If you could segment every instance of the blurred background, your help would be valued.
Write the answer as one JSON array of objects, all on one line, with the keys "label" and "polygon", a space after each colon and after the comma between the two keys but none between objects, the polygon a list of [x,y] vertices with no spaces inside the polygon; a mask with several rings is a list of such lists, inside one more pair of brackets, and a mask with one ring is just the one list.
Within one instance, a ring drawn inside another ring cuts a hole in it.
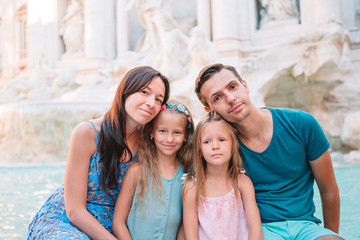
[{"label": "blurred background", "polygon": [[[9,239],[24,238],[29,221],[51,192],[63,182],[63,173],[71,131],[78,123],[103,114],[110,106],[115,90],[124,74],[132,68],[141,65],[150,65],[171,79],[171,96],[187,105],[197,120],[202,116],[202,107],[194,93],[194,81],[199,71],[206,65],[218,62],[233,65],[248,83],[251,97],[256,106],[298,108],[313,114],[323,128],[331,144],[331,152],[342,199],[342,209],[340,233],[348,239],[360,239],[360,231],[357,225],[360,214],[360,203],[354,200],[360,198],[360,190],[357,184],[360,171],[360,0],[181,0],[19,0],[0,0],[0,180],[0,238]],[[321,208],[318,197],[316,205]]]}]

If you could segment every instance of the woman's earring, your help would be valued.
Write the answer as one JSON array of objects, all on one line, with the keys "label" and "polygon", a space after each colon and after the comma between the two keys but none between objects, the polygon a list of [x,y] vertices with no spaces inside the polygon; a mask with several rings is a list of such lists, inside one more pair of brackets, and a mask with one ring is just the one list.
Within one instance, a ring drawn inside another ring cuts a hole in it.
[{"label": "woman's earring", "polygon": [[150,139],[153,140],[155,138],[152,136],[150,136]]},{"label": "woman's earring", "polygon": [[188,141],[185,139],[184,142],[185,143]]}]

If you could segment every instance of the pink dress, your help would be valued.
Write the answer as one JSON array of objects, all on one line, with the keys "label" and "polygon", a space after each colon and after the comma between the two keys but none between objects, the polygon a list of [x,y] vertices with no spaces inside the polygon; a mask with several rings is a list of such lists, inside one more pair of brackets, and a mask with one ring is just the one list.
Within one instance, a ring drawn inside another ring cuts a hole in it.
[{"label": "pink dress", "polygon": [[199,230],[199,240],[222,239],[232,240],[239,239],[248,239],[249,231],[241,197],[240,197],[237,205],[236,200],[234,189],[228,193],[224,196],[215,198],[206,198],[200,197],[201,205],[198,210]]}]

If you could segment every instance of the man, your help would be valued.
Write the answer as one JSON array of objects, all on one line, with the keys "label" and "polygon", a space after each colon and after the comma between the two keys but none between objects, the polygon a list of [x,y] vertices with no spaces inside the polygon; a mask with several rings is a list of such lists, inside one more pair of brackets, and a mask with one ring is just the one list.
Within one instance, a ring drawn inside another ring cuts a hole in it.
[{"label": "man", "polygon": [[[329,150],[330,145],[317,121],[309,114],[299,110],[264,108],[257,109],[249,98],[249,89],[246,83],[233,67],[220,64],[214,64],[203,69],[196,80],[195,92],[207,111],[215,111],[238,130],[242,160],[248,175],[254,183],[256,198],[262,221],[264,239],[322,239],[343,239],[336,234],[339,230],[340,204],[339,192],[334,173]],[[314,216],[315,208],[313,200],[313,190],[314,178],[319,188],[323,212],[324,227],[318,225],[321,221]]]}]

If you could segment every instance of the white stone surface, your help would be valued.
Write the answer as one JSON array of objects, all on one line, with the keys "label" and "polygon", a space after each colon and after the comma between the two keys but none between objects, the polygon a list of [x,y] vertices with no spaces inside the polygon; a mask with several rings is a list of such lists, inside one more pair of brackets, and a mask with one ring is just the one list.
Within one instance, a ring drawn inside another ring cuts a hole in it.
[{"label": "white stone surface", "polygon": [[344,144],[354,149],[359,149],[360,147],[360,111],[356,112],[354,112],[350,113],[345,116],[343,125],[342,130],[341,139]]},{"label": "white stone surface", "polygon": [[343,2],[339,0],[299,0],[300,8],[294,7],[296,0],[262,0],[258,14],[256,1],[236,0],[186,0],[182,1],[164,0],[108,0],[104,2],[95,0],[49,0],[45,2],[38,0],[0,0],[0,45],[0,156],[0,162],[23,161],[27,162],[65,160],[68,141],[73,127],[80,122],[88,119],[94,114],[101,114],[107,109],[122,76],[130,69],[139,65],[151,65],[170,78],[172,83],[171,96],[187,104],[197,121],[203,113],[203,109],[194,92],[194,81],[200,69],[209,64],[217,62],[234,65],[249,85],[251,98],[258,107],[264,106],[300,108],[313,114],[319,121],[331,143],[334,156],[341,161],[359,161],[360,141],[359,125],[360,121],[360,32],[359,3],[354,0]]}]

